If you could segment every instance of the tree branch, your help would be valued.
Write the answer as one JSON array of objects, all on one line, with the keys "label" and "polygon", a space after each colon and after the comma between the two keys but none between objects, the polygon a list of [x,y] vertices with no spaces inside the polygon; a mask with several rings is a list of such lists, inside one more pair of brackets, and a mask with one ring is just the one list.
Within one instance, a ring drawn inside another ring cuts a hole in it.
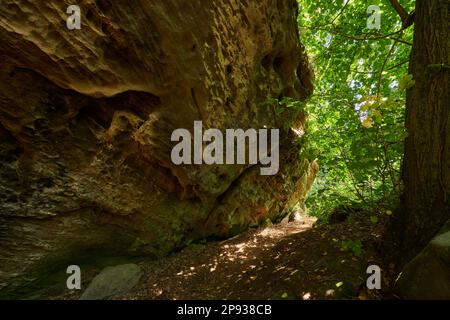
[{"label": "tree branch", "polygon": [[409,15],[406,11],[399,3],[397,0],[389,0],[392,6],[398,14],[400,17],[402,22],[406,21]]},{"label": "tree branch", "polygon": [[350,0],[349,1],[348,0],[340,11],[333,19],[330,24],[332,24],[333,25],[336,20],[342,15],[347,6],[350,2]]},{"label": "tree branch", "polygon": [[402,29],[406,29],[414,23],[415,12],[414,10],[410,13],[409,13],[399,4],[398,0],[389,0],[392,6],[400,17],[402,22]]},{"label": "tree branch", "polygon": [[[391,67],[384,69],[384,71],[390,71],[403,65],[410,62],[409,58],[408,60],[403,61]],[[364,74],[378,74],[381,72],[379,71],[360,71],[353,69],[349,70],[353,72],[353,73]]]},{"label": "tree branch", "polygon": [[384,61],[380,71],[378,80],[377,89],[377,93],[376,95],[378,99],[380,96],[381,88],[382,76],[387,63],[387,62],[392,54],[396,45],[399,41],[404,33],[400,32],[392,45],[389,52]]}]

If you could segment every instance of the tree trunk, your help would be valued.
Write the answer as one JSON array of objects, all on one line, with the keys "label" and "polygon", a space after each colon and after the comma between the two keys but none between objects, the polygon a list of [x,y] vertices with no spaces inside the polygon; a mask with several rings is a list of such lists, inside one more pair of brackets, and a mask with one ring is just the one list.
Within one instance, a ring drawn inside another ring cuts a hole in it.
[{"label": "tree trunk", "polygon": [[400,251],[402,260],[407,261],[424,246],[450,217],[450,131],[449,120],[450,116],[449,93],[449,47],[450,43],[448,34],[449,28],[449,0],[418,0],[416,5],[415,28],[414,42],[410,66],[410,74],[414,76],[415,84],[407,94],[406,111],[406,125],[409,132],[405,147],[405,158],[403,168],[403,177],[405,188],[402,208],[394,221],[393,229],[397,247]]}]

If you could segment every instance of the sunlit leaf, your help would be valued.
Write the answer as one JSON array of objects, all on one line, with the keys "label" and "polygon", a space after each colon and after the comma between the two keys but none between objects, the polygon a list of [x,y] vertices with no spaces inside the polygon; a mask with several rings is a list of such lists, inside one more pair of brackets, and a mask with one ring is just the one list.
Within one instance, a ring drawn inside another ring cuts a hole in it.
[{"label": "sunlit leaf", "polygon": [[370,128],[373,127],[373,122],[372,118],[368,117],[362,122],[362,126],[366,128]]}]

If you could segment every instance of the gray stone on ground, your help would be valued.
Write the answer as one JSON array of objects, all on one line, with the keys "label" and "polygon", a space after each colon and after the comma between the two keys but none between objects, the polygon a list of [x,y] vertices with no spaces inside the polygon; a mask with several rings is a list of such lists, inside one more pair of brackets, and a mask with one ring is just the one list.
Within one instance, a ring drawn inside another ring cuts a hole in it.
[{"label": "gray stone on ground", "polygon": [[112,298],[116,296],[125,294],[131,290],[138,282],[144,273],[141,268],[135,264],[126,264],[112,267],[108,267],[102,270],[102,272],[93,279],[91,283],[82,295],[80,300],[102,300]]},{"label": "gray stone on ground", "polygon": [[398,279],[395,286],[396,291],[403,299],[450,299],[450,219],[441,231],[427,246],[424,250],[420,253],[410,262],[406,265]]}]

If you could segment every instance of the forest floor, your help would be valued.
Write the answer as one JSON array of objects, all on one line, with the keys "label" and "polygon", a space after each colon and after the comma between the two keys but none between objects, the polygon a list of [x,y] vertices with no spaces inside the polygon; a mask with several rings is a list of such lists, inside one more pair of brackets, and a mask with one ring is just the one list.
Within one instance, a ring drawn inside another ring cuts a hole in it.
[{"label": "forest floor", "polygon": [[[222,241],[193,244],[179,252],[158,260],[136,262],[144,271],[144,275],[136,287],[126,295],[115,299],[167,299],[187,300],[224,299],[235,300],[298,299],[303,300],[326,299],[391,299],[389,269],[393,267],[383,265],[379,249],[382,237],[383,225],[371,223],[366,215],[362,214],[337,224],[316,224],[316,219],[311,217],[303,217],[302,221],[279,224],[263,228],[252,229],[233,238]],[[366,272],[369,265],[379,265],[382,270],[382,290],[367,290],[366,281],[369,276]],[[54,299],[78,299],[81,291],[62,292],[49,294]],[[95,275],[102,270],[98,267],[83,275],[83,287],[87,286]],[[358,246],[348,245],[357,242]]]},{"label": "forest floor", "polygon": [[[367,267],[374,264],[385,270],[378,251],[382,228],[369,222],[367,217],[332,225],[322,225],[314,226],[316,219],[308,217],[301,222],[292,222],[248,231],[233,238],[220,242],[192,245],[184,250],[169,257],[157,261],[140,263],[146,276],[134,290],[120,299],[303,299],[386,299],[387,292],[366,289]],[[343,245],[349,241],[361,241],[361,252],[350,250]],[[389,288],[388,277],[383,277],[383,286]]]}]

